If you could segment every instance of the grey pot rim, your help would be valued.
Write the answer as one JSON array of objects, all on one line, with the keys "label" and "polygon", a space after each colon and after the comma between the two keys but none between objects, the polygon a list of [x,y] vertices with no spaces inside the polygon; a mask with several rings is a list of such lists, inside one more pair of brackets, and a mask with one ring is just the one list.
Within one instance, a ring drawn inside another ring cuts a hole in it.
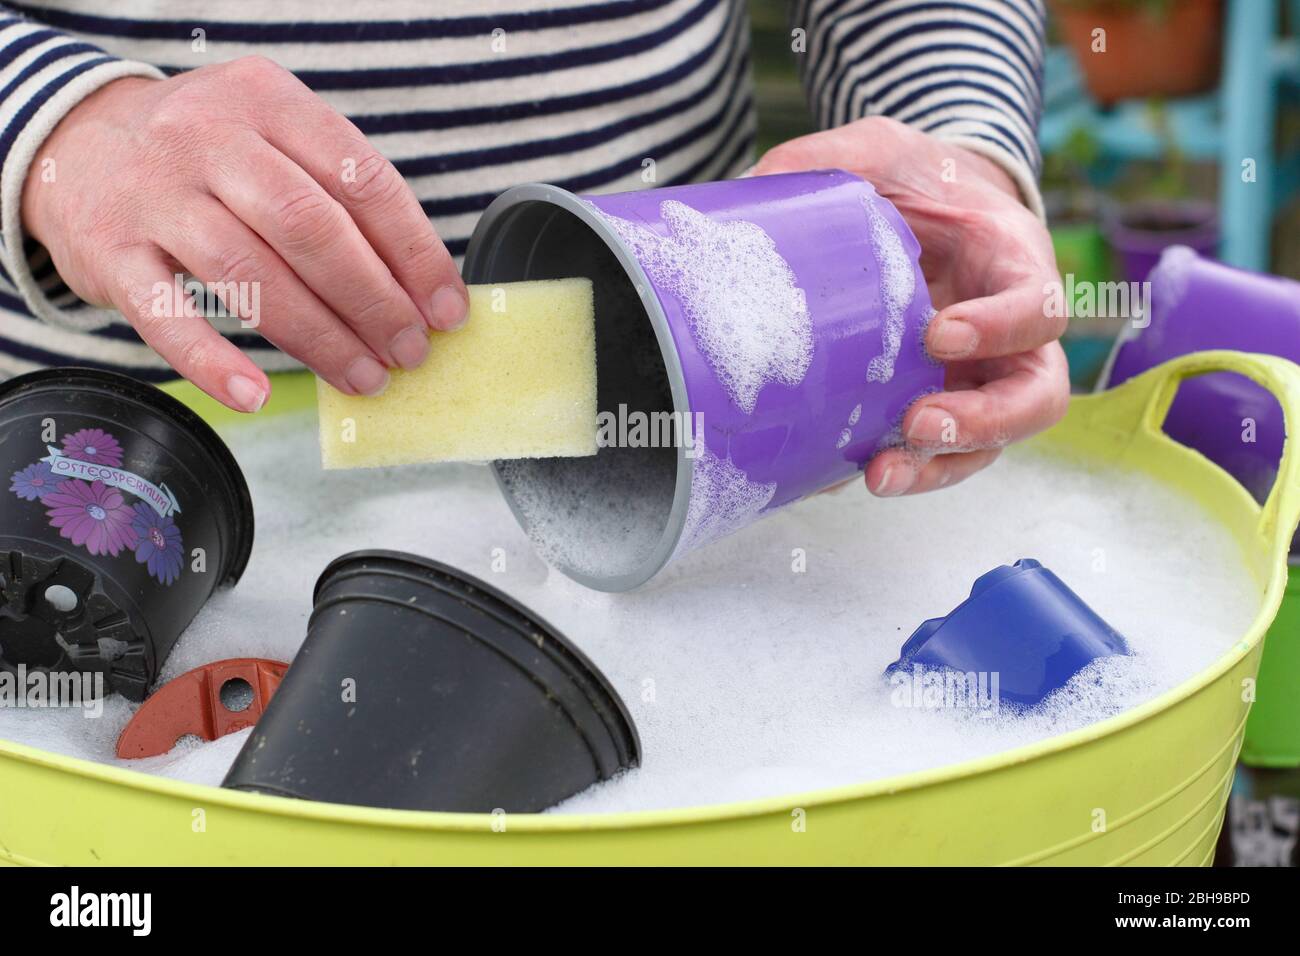
[{"label": "grey pot rim", "polygon": [[[539,202],[575,215],[607,246],[631,280],[654,331],[669,382],[674,411],[693,422],[685,376],[665,310],[638,259],[593,205],[579,196],[560,187],[534,182],[513,187],[500,194],[482,213],[467,245],[462,273],[467,284],[491,280],[480,272],[490,251],[483,246],[509,210],[524,203]],[[649,556],[628,573],[603,576],[592,575],[570,567],[555,565],[562,573],[586,587],[603,592],[628,592],[648,582],[671,561],[685,529],[692,484],[692,460],[682,442],[676,446],[676,478],[672,504],[664,529]],[[529,523],[502,479],[499,461],[490,462],[496,482],[520,527],[529,532]],[[705,439],[701,433],[692,436],[696,446]]]}]

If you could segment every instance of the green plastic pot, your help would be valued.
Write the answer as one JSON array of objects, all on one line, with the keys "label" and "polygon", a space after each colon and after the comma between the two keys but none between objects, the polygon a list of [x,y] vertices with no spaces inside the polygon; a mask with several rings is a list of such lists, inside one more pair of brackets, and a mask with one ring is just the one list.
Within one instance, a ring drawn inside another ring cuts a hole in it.
[{"label": "green plastic pot", "polygon": [[1255,690],[1256,696],[1247,724],[1241,759],[1249,766],[1272,768],[1300,768],[1300,558],[1292,557],[1289,577],[1280,608],[1269,633]]}]

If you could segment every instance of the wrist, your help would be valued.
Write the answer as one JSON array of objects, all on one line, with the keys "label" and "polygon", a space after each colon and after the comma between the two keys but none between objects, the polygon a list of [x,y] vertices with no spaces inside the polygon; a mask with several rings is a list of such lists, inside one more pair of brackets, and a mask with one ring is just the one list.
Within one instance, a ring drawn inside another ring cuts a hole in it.
[{"label": "wrist", "polygon": [[26,173],[21,196],[20,212],[23,231],[47,246],[48,240],[59,228],[61,200],[76,191],[68,188],[60,190],[59,185],[68,185],[62,175],[66,164],[88,156],[93,160],[93,150],[87,150],[86,134],[97,125],[111,120],[123,98],[132,96],[139,87],[159,81],[139,76],[126,76],[106,84],[93,92],[70,110],[58,123],[38,148]]},{"label": "wrist", "polygon": [[981,179],[998,192],[1008,196],[1042,222],[1047,220],[1035,172],[1029,165],[1015,158],[1000,147],[971,137],[955,137],[947,140],[949,144],[962,150],[981,174]]},{"label": "wrist", "polygon": [[974,165],[982,179],[1019,202],[1022,201],[1021,189],[1015,180],[1002,166],[986,156],[964,147],[959,147],[966,156],[966,161]]}]

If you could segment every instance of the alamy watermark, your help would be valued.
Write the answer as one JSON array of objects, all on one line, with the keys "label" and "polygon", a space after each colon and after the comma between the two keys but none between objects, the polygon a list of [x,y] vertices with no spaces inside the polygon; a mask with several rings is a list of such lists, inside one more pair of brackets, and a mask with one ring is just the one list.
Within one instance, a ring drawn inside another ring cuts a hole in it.
[{"label": "alamy watermark", "polygon": [[683,447],[687,459],[694,459],[698,453],[698,443],[703,433],[703,412],[655,411],[629,410],[627,404],[619,404],[617,411],[600,411],[597,416],[597,444],[599,448]]},{"label": "alamy watermark", "polygon": [[1056,281],[1046,283],[1043,288],[1044,301],[1043,312],[1049,318],[1112,319],[1128,319],[1138,330],[1150,325],[1151,282],[1137,282],[1113,281],[1106,282],[1076,281],[1074,274],[1066,274],[1064,283]]},{"label": "alamy watermark", "polygon": [[238,318],[242,328],[250,329],[257,328],[260,323],[260,281],[239,282],[233,281],[209,283],[177,273],[171,282],[156,282],[152,288],[151,312],[157,318]]},{"label": "alamy watermark", "polygon": [[1000,672],[961,672],[949,669],[927,669],[915,663],[910,670],[900,668],[889,676],[891,705],[901,708],[934,710],[949,709],[965,709],[977,711],[981,717],[992,717],[1000,712]]},{"label": "alamy watermark", "polygon": [[82,708],[84,718],[92,719],[102,717],[105,692],[104,674],[99,672],[28,670],[26,665],[20,663],[12,670],[0,670],[0,709],[35,709]]},{"label": "alamy watermark", "polygon": [[51,910],[49,920],[51,926],[57,928],[128,928],[135,937],[149,936],[151,932],[152,894],[148,892],[83,892],[78,885],[72,885],[68,892],[54,894],[50,899]]}]

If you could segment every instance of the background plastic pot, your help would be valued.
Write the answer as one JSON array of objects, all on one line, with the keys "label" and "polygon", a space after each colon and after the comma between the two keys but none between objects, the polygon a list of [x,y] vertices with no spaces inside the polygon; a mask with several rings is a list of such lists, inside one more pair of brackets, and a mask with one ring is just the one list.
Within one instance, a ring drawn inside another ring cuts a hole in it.
[{"label": "background plastic pot", "polygon": [[396,552],[370,551],[348,554],[329,564],[318,581],[307,638],[223,783],[227,788],[371,807],[475,812],[543,810],[639,761],[640,743],[626,708],[604,676],[558,632],[507,596],[470,576],[438,562]]},{"label": "background plastic pot", "polygon": [[[1146,328],[1127,326],[1116,344],[1099,387],[1111,387],[1173,358],[1202,350],[1227,349],[1275,355],[1300,363],[1300,282],[1238,269],[1199,256],[1186,247],[1169,248],[1149,276],[1151,285],[1150,322]],[[1274,483],[1285,434],[1281,407],[1274,396],[1243,376],[1224,372],[1187,381],[1174,400],[1164,426],[1170,435],[1202,453],[1235,476],[1261,503]]]},{"label": "background plastic pot", "polygon": [[170,396],[122,375],[67,367],[37,372],[0,383],[0,474],[8,483],[0,497],[0,667],[103,674],[107,689],[141,701],[180,634],[219,585],[235,583],[246,565],[253,538],[253,513],[244,478],[228,449],[204,421]]},{"label": "background plastic pot", "polygon": [[[1197,351],[1220,348],[1269,354],[1300,363],[1300,282],[1241,270],[1196,256],[1189,248],[1174,248],[1167,251],[1151,274],[1151,321],[1147,329],[1128,328],[1116,345],[1100,387],[1113,387],[1168,360]],[[1258,502],[1264,502],[1276,481],[1287,433],[1282,407],[1276,395],[1240,373],[1221,372],[1188,379],[1173,398],[1163,427],[1170,436],[1212,460],[1242,484]],[[1300,677],[1295,586],[1291,586],[1267,644],[1242,752],[1243,760],[1255,766],[1300,766],[1300,700],[1293,691]],[[1297,531],[1291,546],[1293,556],[1300,552],[1300,535]]]},{"label": "background plastic pot", "polygon": [[1293,556],[1285,596],[1271,628],[1256,687],[1256,699],[1246,726],[1245,740],[1241,753],[1242,762],[1255,767],[1300,768],[1300,703],[1297,699],[1296,688],[1300,675],[1300,560]]},{"label": "background plastic pot", "polygon": [[[1052,0],[1051,7],[1065,39],[1074,52],[1089,92],[1100,103],[1106,106],[1124,98],[1186,95],[1211,90],[1218,83],[1221,55],[1222,0],[1174,0],[1158,5],[1110,0]],[[1094,50],[1097,29],[1104,30],[1105,51]]]},{"label": "background plastic pot", "polygon": [[675,440],[637,443],[634,431],[594,457],[497,462],[495,471],[513,510],[543,557],[586,586],[618,592],[642,585],[677,555],[750,524],[764,513],[852,477],[884,445],[893,441],[904,411],[919,394],[941,387],[943,372],[924,353],[921,333],[933,310],[918,262],[919,246],[898,212],[866,182],[837,169],[581,198],[547,184],[519,186],[501,195],[484,213],[471,239],[463,272],[473,284],[586,275],[593,281],[596,307],[599,410],[622,420],[675,421]]},{"label": "background plastic pot", "polygon": [[1114,255],[1116,270],[1125,281],[1137,283],[1145,280],[1166,249],[1175,246],[1185,246],[1208,258],[1217,254],[1220,237],[1217,210],[1213,204],[1202,200],[1184,199],[1180,200],[1154,200],[1110,205],[1105,212],[1103,231]]}]

